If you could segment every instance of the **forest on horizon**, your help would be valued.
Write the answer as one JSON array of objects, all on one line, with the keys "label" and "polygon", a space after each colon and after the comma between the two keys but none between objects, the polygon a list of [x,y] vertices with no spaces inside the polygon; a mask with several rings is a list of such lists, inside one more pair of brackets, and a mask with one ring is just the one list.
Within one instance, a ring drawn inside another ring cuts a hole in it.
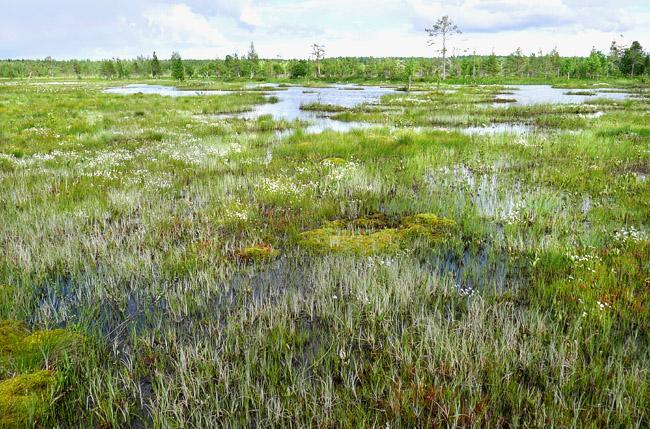
[{"label": "forest on horizon", "polygon": [[[233,80],[245,79],[258,80],[292,78],[316,78],[326,80],[373,80],[402,81],[411,79],[425,81],[435,81],[441,77],[442,58],[344,57],[297,59],[261,59],[252,42],[247,55],[232,54],[222,59],[204,60],[182,59],[182,77]],[[556,50],[526,54],[520,49],[506,56],[492,55],[455,55],[447,58],[447,74],[450,79],[478,79],[501,78],[534,79],[595,79],[625,77],[644,78],[650,74],[650,54],[646,52],[639,42],[635,41],[628,47],[617,45],[614,41],[607,53],[593,49],[586,57],[563,57]],[[139,78],[154,78],[172,75],[172,60],[158,59],[155,52],[151,57],[140,56],[135,59],[75,60],[56,60],[50,57],[39,60],[0,60],[0,78],[61,77],[120,79]]]}]

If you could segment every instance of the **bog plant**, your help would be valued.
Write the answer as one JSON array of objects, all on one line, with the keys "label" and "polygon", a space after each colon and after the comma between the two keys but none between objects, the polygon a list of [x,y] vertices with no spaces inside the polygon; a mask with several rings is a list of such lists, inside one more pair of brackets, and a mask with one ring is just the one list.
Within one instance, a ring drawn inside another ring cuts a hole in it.
[{"label": "bog plant", "polygon": [[[368,129],[308,134],[305,123],[248,113],[267,100],[263,91],[247,90],[246,83],[196,79],[182,83],[158,75],[154,83],[202,90],[227,88],[229,94],[174,98],[143,94],[124,96],[101,93],[102,88],[123,83],[83,79],[64,86],[37,80],[0,82],[0,324],[0,426],[29,427],[506,427],[647,427],[649,423],[650,246],[648,217],[650,152],[647,89],[622,82],[634,96],[622,102],[595,98],[577,105],[524,105],[497,102],[513,91],[503,86],[449,86],[414,82],[410,91],[386,95],[380,102],[323,114],[368,123]],[[577,89],[594,91],[593,82],[584,82]]]}]

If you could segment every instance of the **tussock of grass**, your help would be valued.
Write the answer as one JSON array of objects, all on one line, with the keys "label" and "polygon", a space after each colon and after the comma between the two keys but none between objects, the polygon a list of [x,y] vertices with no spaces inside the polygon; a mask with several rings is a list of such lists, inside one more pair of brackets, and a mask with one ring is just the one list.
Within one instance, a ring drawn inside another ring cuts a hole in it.
[{"label": "tussock of grass", "polygon": [[301,110],[311,111],[330,112],[334,113],[337,112],[343,112],[347,110],[345,107],[331,104],[325,104],[314,102],[315,103],[303,104],[300,107]]},{"label": "tussock of grass", "polygon": [[572,91],[568,91],[563,94],[567,95],[571,95],[590,96],[595,96],[598,94],[594,91],[585,91],[576,90]]}]

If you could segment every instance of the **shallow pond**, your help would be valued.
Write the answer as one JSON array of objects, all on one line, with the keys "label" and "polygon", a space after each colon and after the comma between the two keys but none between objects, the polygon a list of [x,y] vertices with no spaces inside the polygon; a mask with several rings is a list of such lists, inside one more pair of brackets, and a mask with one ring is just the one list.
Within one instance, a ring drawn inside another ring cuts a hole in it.
[{"label": "shallow pond", "polygon": [[104,93],[124,95],[143,94],[155,94],[172,97],[189,96],[222,95],[230,93],[230,91],[212,90],[207,91],[191,90],[184,90],[169,86],[142,84],[133,84],[125,86],[112,88],[104,90]]},{"label": "shallow pond", "polygon": [[330,119],[330,114],[324,112],[300,110],[301,105],[316,103],[341,106],[348,108],[352,108],[362,104],[377,104],[380,100],[381,96],[394,92],[394,89],[371,86],[340,85],[326,88],[288,87],[286,91],[274,91],[273,96],[277,97],[279,101],[273,104],[257,105],[253,111],[244,113],[238,116],[245,118],[253,119],[263,115],[271,115],[277,119],[298,120],[307,121],[311,124],[303,130],[307,133],[318,133],[328,129],[335,131],[347,131],[353,129],[368,128],[376,125],[358,122],[344,122]]},{"label": "shallow pond", "polygon": [[[394,93],[396,89],[376,86],[339,85],[322,88],[314,88],[299,86],[292,86],[279,89],[277,84],[251,84],[247,88],[253,90],[259,90],[258,86],[272,88],[267,94],[277,98],[278,102],[258,105],[250,112],[221,115],[225,118],[229,117],[245,119],[255,119],[264,115],[271,115],[276,119],[305,121],[310,124],[302,130],[307,133],[318,133],[328,130],[345,132],[354,129],[363,129],[382,125],[359,122],[344,122],[331,119],[331,113],[300,110],[302,105],[316,103],[352,108],[364,104],[378,104],[383,95]],[[502,107],[513,105],[529,105],[546,103],[557,104],[579,104],[592,99],[601,98],[623,100],[629,97],[628,93],[618,92],[613,88],[597,87],[590,91],[596,95],[575,95],[567,94],[570,90],[559,88],[554,88],[549,85],[523,85],[519,87],[510,87],[502,97],[516,99],[514,103],[496,104]],[[140,84],[134,84],[121,87],[106,89],[104,93],[125,95],[136,94],[155,94],[172,97],[221,95],[233,93],[233,91],[217,90],[184,90],[169,86]],[[467,127],[459,130],[467,134],[493,134],[503,132],[522,134],[531,132],[532,127],[524,124],[490,124],[482,127]]]},{"label": "shallow pond", "polygon": [[[245,119],[254,119],[263,115],[271,115],[276,119],[297,120],[306,121],[311,124],[303,130],[307,133],[318,133],[328,129],[335,131],[347,131],[352,129],[367,128],[374,125],[357,122],[344,122],[332,120],[328,113],[300,110],[301,105],[313,103],[330,104],[350,108],[366,103],[371,104],[378,103],[382,95],[393,93],[395,89],[370,86],[342,85],[323,88],[313,88],[298,86],[292,86],[283,90],[273,91],[272,95],[277,98],[279,102],[257,105],[251,112],[223,115],[223,117],[235,117]],[[141,84],[135,84],[103,90],[105,93],[127,95],[142,93],[143,94],[156,94],[173,97],[188,96],[221,95],[232,93],[232,91],[206,91],[184,90],[166,86]],[[265,84],[261,86],[277,87],[277,85]],[[248,87],[254,88],[255,84]]]},{"label": "shallow pond", "polygon": [[507,89],[508,94],[504,94],[499,98],[506,98],[515,99],[516,103],[504,103],[500,106],[514,105],[553,104],[581,104],[586,101],[601,98],[613,100],[624,100],[631,95],[624,92],[615,92],[617,89],[599,87],[589,90],[595,95],[578,95],[566,94],[573,90],[560,88],[554,88],[549,85],[524,85]]}]

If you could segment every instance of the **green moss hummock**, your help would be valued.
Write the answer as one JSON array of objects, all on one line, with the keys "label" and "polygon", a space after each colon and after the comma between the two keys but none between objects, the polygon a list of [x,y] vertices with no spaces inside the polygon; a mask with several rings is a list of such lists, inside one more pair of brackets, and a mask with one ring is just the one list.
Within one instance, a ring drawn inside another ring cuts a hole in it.
[{"label": "green moss hummock", "polygon": [[346,164],[347,162],[345,159],[337,157],[329,157],[331,158],[326,158],[322,160],[322,164],[328,166],[338,166]]},{"label": "green moss hummock", "polygon": [[42,415],[47,411],[50,394],[56,383],[53,372],[48,370],[42,370],[36,372],[18,375],[0,382],[0,427],[5,428],[18,428],[27,427],[36,418]]},{"label": "green moss hummock", "polygon": [[307,231],[300,234],[299,244],[307,250],[317,253],[350,253],[364,255],[395,252],[406,246],[409,239],[417,238],[438,239],[449,233],[455,224],[452,220],[441,218],[433,214],[425,213],[403,218],[396,226],[384,215],[376,215],[358,219],[348,222],[342,220],[326,222],[322,228]]},{"label": "green moss hummock", "polygon": [[32,333],[21,323],[16,321],[0,321],[0,377],[9,372],[18,372],[29,371],[40,368],[45,355],[50,361],[58,355],[65,352],[69,352],[74,344],[78,343],[80,337],[76,334],[63,329],[36,331]]},{"label": "green moss hummock", "polygon": [[237,257],[241,260],[247,262],[260,262],[267,261],[273,259],[279,255],[279,251],[274,249],[271,245],[262,243],[254,246],[245,247],[237,252]]},{"label": "green moss hummock", "polygon": [[412,216],[403,218],[401,222],[404,233],[408,235],[417,235],[426,237],[432,239],[440,238],[448,233],[456,224],[453,220],[442,218],[434,214],[428,213],[422,213]]}]

